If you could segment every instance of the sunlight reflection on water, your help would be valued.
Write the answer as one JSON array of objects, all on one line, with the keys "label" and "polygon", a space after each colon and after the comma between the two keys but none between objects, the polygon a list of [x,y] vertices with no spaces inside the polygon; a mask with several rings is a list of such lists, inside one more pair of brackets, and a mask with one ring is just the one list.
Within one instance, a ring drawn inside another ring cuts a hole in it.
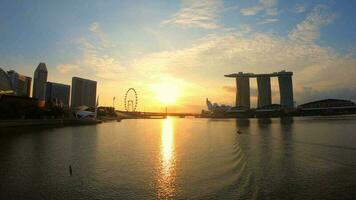
[{"label": "sunlight reflection on water", "polygon": [[158,179],[159,188],[158,195],[159,199],[169,199],[174,197],[176,192],[174,183],[175,181],[175,147],[174,128],[174,124],[172,118],[167,118],[162,122],[161,143],[161,149],[160,147],[161,155],[161,162],[160,171]]}]

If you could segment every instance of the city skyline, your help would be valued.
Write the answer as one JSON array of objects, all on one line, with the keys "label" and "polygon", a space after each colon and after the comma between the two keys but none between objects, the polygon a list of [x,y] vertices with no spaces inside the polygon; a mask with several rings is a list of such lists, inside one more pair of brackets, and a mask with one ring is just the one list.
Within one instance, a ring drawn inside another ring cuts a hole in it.
[{"label": "city skyline", "polygon": [[[78,76],[98,81],[98,95],[100,95],[100,105],[112,105],[112,98],[116,96],[117,108],[122,109],[125,91],[132,86],[138,91],[140,102],[138,110],[163,110],[164,106],[157,98],[165,98],[159,91],[170,91],[176,97],[169,109],[180,111],[199,111],[204,108],[206,96],[216,102],[234,105],[235,97],[235,84],[230,80],[223,78],[224,74],[239,72],[267,73],[284,70],[293,71],[294,96],[298,104],[327,97],[356,100],[355,82],[353,78],[356,69],[355,48],[356,26],[353,22],[354,15],[352,9],[356,6],[356,2],[334,1],[292,1],[286,2],[270,0],[251,1],[247,2],[241,1],[237,2],[213,0],[209,1],[143,2],[139,6],[130,1],[110,2],[64,2],[50,3],[44,1],[21,6],[15,1],[2,1],[0,19],[8,19],[0,24],[3,45],[0,49],[1,67],[6,71],[13,70],[26,76],[33,75],[33,71],[39,62],[46,62],[48,69],[48,80],[67,84],[71,84],[71,77]],[[251,103],[256,108],[257,100],[257,84],[251,81]],[[279,102],[277,81],[272,80],[272,103]],[[14,27],[10,24],[24,25]],[[15,11],[17,15],[9,15]],[[192,9],[200,12],[191,12]]]}]

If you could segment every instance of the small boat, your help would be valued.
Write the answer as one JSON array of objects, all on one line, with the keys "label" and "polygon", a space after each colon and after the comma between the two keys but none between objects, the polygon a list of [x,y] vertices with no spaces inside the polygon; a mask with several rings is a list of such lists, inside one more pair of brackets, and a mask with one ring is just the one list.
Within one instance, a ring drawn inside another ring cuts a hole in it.
[{"label": "small boat", "polygon": [[242,132],[240,129],[238,130],[237,131],[238,134],[242,134]]},{"label": "small boat", "polygon": [[70,177],[72,174],[72,168],[70,164],[69,166],[69,171]]}]

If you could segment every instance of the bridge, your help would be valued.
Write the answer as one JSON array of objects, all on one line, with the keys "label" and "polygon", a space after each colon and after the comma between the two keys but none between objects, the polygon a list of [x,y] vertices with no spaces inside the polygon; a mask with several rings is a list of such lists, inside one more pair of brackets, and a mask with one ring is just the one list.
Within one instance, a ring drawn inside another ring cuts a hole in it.
[{"label": "bridge", "polygon": [[179,113],[167,112],[169,113],[161,112],[134,112],[120,111],[116,111],[118,115],[120,118],[133,119],[145,119],[166,118],[167,116],[180,117],[178,118],[193,117],[198,117],[201,115],[197,113]]}]

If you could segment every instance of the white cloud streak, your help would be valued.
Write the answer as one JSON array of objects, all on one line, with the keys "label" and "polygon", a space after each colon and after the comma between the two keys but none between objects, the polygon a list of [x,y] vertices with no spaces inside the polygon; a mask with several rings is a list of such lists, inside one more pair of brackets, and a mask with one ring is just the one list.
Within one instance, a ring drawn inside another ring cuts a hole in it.
[{"label": "white cloud streak", "polygon": [[218,15],[218,10],[222,4],[221,0],[182,0],[182,8],[169,19],[162,22],[163,24],[167,24],[178,25],[182,27],[188,28],[192,28],[215,29],[220,27],[217,21]]},{"label": "white cloud streak", "polygon": [[61,73],[63,74],[72,72],[76,72],[81,71],[81,69],[78,65],[70,64],[61,64],[57,66],[57,70]]},{"label": "white cloud streak", "polygon": [[122,68],[119,63],[114,57],[110,55],[110,50],[114,47],[111,42],[109,38],[101,29],[99,23],[95,22],[88,27],[89,32],[84,36],[77,41],[78,47],[81,51],[82,54],[78,60],[74,61],[74,64],[62,64],[58,65],[57,69],[62,73],[67,73],[77,71],[81,69],[88,69],[85,71],[90,71],[94,72],[96,78],[100,78],[106,80],[115,80],[120,72]]},{"label": "white cloud streak", "polygon": [[275,23],[279,21],[279,19],[275,18],[268,18],[263,20],[259,22],[257,23],[259,24],[268,24]]},{"label": "white cloud streak", "polygon": [[278,15],[278,11],[277,7],[278,5],[278,1],[276,0],[260,0],[256,6],[245,8],[240,9],[241,14],[245,16],[253,16],[258,14],[262,12],[269,16],[274,16]]},{"label": "white cloud streak", "polygon": [[297,4],[295,7],[295,12],[298,13],[302,13],[306,11],[306,5],[302,4]]},{"label": "white cloud streak", "polygon": [[305,20],[298,24],[289,34],[289,38],[293,40],[296,40],[306,42],[312,42],[320,38],[320,29],[334,21],[337,15],[329,13],[327,7],[322,5],[319,5],[314,8],[311,13],[307,16]]}]

